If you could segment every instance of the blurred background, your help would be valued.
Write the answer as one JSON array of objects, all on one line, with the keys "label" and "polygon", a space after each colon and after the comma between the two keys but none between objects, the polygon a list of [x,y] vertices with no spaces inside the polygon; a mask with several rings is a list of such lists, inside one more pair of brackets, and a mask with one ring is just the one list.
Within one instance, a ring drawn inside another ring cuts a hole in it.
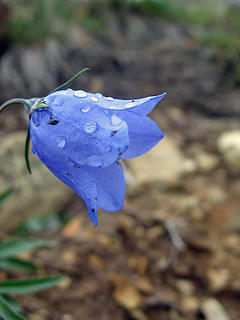
[{"label": "blurred background", "polygon": [[[16,97],[28,98],[43,96],[86,66],[92,68],[71,87],[121,98],[137,98],[167,92],[167,96],[150,115],[158,124],[166,136],[151,152],[128,162],[126,174],[128,185],[124,211],[117,213],[99,212],[99,226],[96,230],[88,220],[85,205],[74,193],[52,176],[35,157],[31,157],[33,176],[28,175],[23,156],[27,124],[20,106],[12,107],[2,113],[0,119],[0,194],[11,187],[12,193],[0,207],[1,240],[13,235],[41,236],[56,241],[55,248],[34,251],[34,257],[41,265],[40,274],[60,272],[70,277],[57,288],[20,299],[30,320],[92,320],[97,316],[99,320],[202,320],[240,320],[240,270],[240,127],[240,1],[236,0],[64,0],[0,0],[0,102]],[[0,272],[0,279],[11,278],[11,273]]]}]

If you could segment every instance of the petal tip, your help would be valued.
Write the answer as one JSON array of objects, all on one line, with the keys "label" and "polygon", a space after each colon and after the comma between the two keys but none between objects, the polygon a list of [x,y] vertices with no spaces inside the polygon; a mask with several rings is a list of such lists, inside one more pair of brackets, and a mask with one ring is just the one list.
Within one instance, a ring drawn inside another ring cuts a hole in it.
[{"label": "petal tip", "polygon": [[96,228],[98,225],[98,219],[96,211],[93,209],[89,209],[88,214],[90,219],[93,223]]}]

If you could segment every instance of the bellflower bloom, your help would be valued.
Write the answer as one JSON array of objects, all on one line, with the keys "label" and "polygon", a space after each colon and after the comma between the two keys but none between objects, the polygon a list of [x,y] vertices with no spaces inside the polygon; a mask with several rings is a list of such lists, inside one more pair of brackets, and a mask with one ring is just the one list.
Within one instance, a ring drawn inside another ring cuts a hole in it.
[{"label": "bellflower bloom", "polygon": [[123,208],[125,189],[125,181],[122,167],[118,160],[132,158],[147,152],[163,138],[163,134],[156,124],[146,116],[162,98],[165,94],[132,100],[121,100],[103,96],[99,93],[93,94],[81,90],[75,91],[70,89],[55,92],[41,99],[48,108],[34,110],[30,119],[30,134],[33,146],[33,151],[48,168],[63,182],[75,191],[86,202],[89,217],[96,227],[98,223],[97,214],[98,207],[107,211],[115,211]]},{"label": "bellflower bloom", "polygon": [[32,140],[32,151],[59,179],[75,191],[86,202],[89,217],[96,227],[98,224],[97,213],[98,207],[107,211],[115,211],[123,208],[125,191],[125,181],[122,167],[119,160],[132,158],[146,153],[163,138],[163,134],[156,124],[147,116],[158,102],[163,98],[166,94],[131,100],[123,100],[106,97],[99,93],[94,94],[79,90],[65,89],[89,68],[85,68],[68,81],[56,89],[44,98],[35,98],[29,99],[15,98],[7,101],[0,106],[0,112],[11,104],[18,103],[23,104],[30,120],[25,149],[25,157],[27,168],[31,172],[28,156],[29,141]]}]

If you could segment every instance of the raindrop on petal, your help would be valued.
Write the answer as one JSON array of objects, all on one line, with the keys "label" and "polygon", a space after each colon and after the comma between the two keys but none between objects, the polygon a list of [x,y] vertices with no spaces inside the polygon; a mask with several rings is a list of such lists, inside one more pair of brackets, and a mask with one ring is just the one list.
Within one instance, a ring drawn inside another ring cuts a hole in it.
[{"label": "raindrop on petal", "polygon": [[88,157],[85,162],[87,165],[97,167],[102,167],[104,163],[103,159],[102,158],[102,157],[95,155],[91,155],[93,156]]},{"label": "raindrop on petal", "polygon": [[96,93],[96,95],[99,99],[100,98],[103,96],[101,93]]},{"label": "raindrop on petal", "polygon": [[63,137],[60,137],[56,138],[57,147],[62,148],[65,146],[66,142],[65,138]]},{"label": "raindrop on petal", "polygon": [[97,124],[94,122],[87,122],[84,126],[83,128],[85,132],[90,133],[91,133],[95,132],[97,128]]},{"label": "raindrop on petal", "polygon": [[118,118],[116,115],[112,115],[111,119],[112,125],[117,126],[123,122],[122,119]]},{"label": "raindrop on petal", "polygon": [[90,100],[94,102],[98,102],[98,98],[93,96],[94,97],[90,97]]},{"label": "raindrop on petal", "polygon": [[130,102],[125,105],[125,107],[129,108],[127,107],[133,107],[137,105],[138,104],[134,102]]},{"label": "raindrop on petal", "polygon": [[89,112],[91,108],[92,107],[85,105],[87,106],[85,106],[80,110],[83,112]]},{"label": "raindrop on petal", "polygon": [[77,90],[79,91],[74,91],[74,96],[82,98],[85,97],[87,97],[87,93],[86,92],[82,90]]},{"label": "raindrop on petal", "polygon": [[115,99],[111,97],[110,97],[106,97],[105,99],[109,101],[111,101]]}]

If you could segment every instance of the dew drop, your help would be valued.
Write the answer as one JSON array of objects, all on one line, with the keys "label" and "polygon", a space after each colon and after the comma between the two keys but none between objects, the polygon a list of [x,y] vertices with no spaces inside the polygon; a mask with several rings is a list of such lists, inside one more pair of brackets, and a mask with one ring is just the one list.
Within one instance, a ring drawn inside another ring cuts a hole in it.
[{"label": "dew drop", "polygon": [[93,155],[87,158],[85,163],[90,166],[98,167],[102,167],[104,163],[102,157],[95,155]]},{"label": "dew drop", "polygon": [[90,133],[91,133],[95,132],[97,128],[97,124],[94,122],[87,122],[84,126],[83,128],[85,132]]},{"label": "dew drop", "polygon": [[137,105],[138,104],[134,102],[130,102],[125,105],[125,107],[129,108],[127,107],[133,107]]},{"label": "dew drop", "polygon": [[79,91],[74,91],[74,96],[82,98],[85,97],[87,97],[87,93],[86,92],[82,90],[77,90]]},{"label": "dew drop", "polygon": [[109,115],[109,110],[104,110],[104,113],[107,115]]},{"label": "dew drop", "polygon": [[100,98],[103,96],[101,93],[96,93],[96,95],[99,99]]},{"label": "dew drop", "polygon": [[39,127],[40,126],[40,122],[35,119],[32,119],[32,122],[35,127]]},{"label": "dew drop", "polygon": [[94,102],[98,102],[98,98],[93,96],[94,97],[90,97],[90,100]]},{"label": "dew drop", "polygon": [[111,97],[110,97],[106,97],[105,99],[109,101],[111,101],[115,99]]},{"label": "dew drop", "polygon": [[87,106],[84,106],[81,110],[82,112],[86,112],[85,113],[90,111],[91,107],[86,105]]},{"label": "dew drop", "polygon": [[56,139],[57,147],[61,148],[65,148],[64,147],[66,143],[66,141],[64,137],[59,137],[57,138]]},{"label": "dew drop", "polygon": [[118,118],[116,115],[112,115],[111,119],[112,125],[116,126],[122,123],[123,122],[122,119]]}]

